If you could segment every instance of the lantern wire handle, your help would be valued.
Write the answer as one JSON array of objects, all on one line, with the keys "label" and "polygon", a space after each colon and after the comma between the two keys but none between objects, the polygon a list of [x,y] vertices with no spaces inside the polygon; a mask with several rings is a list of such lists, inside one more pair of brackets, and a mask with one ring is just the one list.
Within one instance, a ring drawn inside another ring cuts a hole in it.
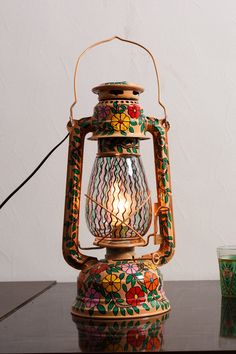
[{"label": "lantern wire handle", "polygon": [[125,42],[135,45],[145,50],[150,56],[152,60],[156,76],[157,86],[157,98],[159,105],[163,108],[165,121],[167,121],[167,113],[165,105],[161,102],[160,80],[156,61],[151,51],[144,46],[137,42],[122,38],[122,37],[117,36],[113,36],[113,37],[100,41],[97,42],[91,45],[84,50],[79,56],[76,62],[74,73],[74,101],[70,108],[70,120],[72,125],[74,125],[74,114],[73,110],[75,105],[77,104],[78,100],[76,82],[77,84],[77,76],[79,63],[81,59],[86,53],[86,52],[95,47],[105,43],[110,42],[116,39]]}]

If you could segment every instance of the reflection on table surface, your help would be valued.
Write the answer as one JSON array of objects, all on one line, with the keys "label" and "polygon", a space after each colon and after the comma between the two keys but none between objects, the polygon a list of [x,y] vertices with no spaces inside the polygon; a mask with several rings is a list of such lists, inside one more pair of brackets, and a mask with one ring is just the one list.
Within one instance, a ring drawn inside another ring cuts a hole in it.
[{"label": "reflection on table surface", "polygon": [[151,351],[160,351],[163,343],[163,329],[164,323],[170,315],[167,313],[160,316],[155,316],[147,318],[116,320],[95,320],[72,316],[73,320],[76,324],[78,331],[79,348],[83,352],[114,352]]},{"label": "reflection on table surface", "polygon": [[222,297],[221,308],[221,315],[220,336],[222,337],[232,337],[236,339],[236,298],[232,298]]}]

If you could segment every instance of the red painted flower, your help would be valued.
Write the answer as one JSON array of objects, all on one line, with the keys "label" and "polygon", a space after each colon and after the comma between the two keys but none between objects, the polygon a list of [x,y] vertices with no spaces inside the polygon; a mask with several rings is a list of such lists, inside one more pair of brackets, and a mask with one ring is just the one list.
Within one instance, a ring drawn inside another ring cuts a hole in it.
[{"label": "red painted flower", "polygon": [[144,332],[141,331],[134,328],[129,331],[128,330],[127,337],[127,342],[131,345],[136,348],[140,346],[143,342],[145,340],[145,336]]},{"label": "red painted flower", "polygon": [[140,115],[140,106],[139,106],[135,104],[134,105],[128,106],[128,113],[132,118],[136,118],[137,119]]},{"label": "red painted flower", "polygon": [[126,300],[129,305],[133,306],[137,306],[144,302],[145,301],[145,297],[144,293],[140,287],[138,286],[133,286],[126,294]]},{"label": "red painted flower", "polygon": [[91,273],[98,274],[99,274],[104,271],[108,268],[108,264],[102,263],[103,262],[99,263],[91,270]]}]

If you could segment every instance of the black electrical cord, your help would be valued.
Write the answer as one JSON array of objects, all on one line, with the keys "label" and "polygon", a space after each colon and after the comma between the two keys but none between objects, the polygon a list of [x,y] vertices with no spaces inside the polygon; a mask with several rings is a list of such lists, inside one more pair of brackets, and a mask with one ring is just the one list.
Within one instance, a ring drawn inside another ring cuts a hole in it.
[{"label": "black electrical cord", "polygon": [[53,149],[49,152],[39,164],[29,176],[9,195],[8,196],[0,205],[0,209],[2,209],[2,208],[15,194],[27,183],[46,161],[55,150],[68,138],[69,134],[69,132]]}]

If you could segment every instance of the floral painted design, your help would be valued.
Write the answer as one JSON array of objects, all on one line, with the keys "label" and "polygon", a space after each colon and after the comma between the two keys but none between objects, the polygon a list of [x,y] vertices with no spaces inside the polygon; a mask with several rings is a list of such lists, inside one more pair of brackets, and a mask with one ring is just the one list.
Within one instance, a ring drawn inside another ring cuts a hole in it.
[{"label": "floral painted design", "polygon": [[124,260],[120,261],[112,261],[102,260],[93,265],[90,269],[81,271],[78,282],[78,294],[76,302],[73,308],[73,311],[83,316],[83,313],[90,316],[117,316],[120,318],[128,316],[144,316],[152,314],[164,313],[169,310],[170,306],[168,301],[164,295],[162,283],[162,277],[160,272],[157,268],[155,271],[151,269],[152,265],[152,261],[128,261]]},{"label": "floral painted design", "polygon": [[120,282],[120,278],[118,277],[114,274],[109,274],[104,278],[102,282],[104,289],[108,292],[118,292],[120,290],[121,286]]},{"label": "floral painted design", "polygon": [[232,260],[223,259],[219,259],[220,276],[221,286],[222,295],[225,296],[236,297],[236,259]]},{"label": "floral painted design", "polygon": [[97,105],[95,111],[95,116],[101,118],[101,119],[105,119],[108,115],[109,117],[110,111],[110,107],[106,105],[107,106],[101,105]]},{"label": "floral painted design", "polygon": [[111,124],[114,130],[119,131],[125,131],[129,128],[130,124],[130,118],[124,113],[118,113],[114,115],[113,115],[111,120]]},{"label": "floral painted design", "polygon": [[141,346],[145,338],[145,334],[144,331],[134,328],[129,331],[128,330],[127,337],[127,343],[131,345],[136,348]]},{"label": "floral painted design", "polygon": [[97,267],[91,270],[91,273],[99,274],[104,271],[108,268],[108,265],[105,263],[101,263],[103,262],[99,263],[98,263]]},{"label": "floral painted design", "polygon": [[139,268],[137,264],[129,263],[124,264],[122,265],[122,269],[125,273],[129,274],[133,274],[138,273],[136,272],[140,269]]},{"label": "floral painted design", "polygon": [[133,105],[128,106],[128,114],[133,118],[137,119],[140,115],[141,111],[140,110],[140,106],[135,104]]},{"label": "floral painted design", "polygon": [[144,291],[138,286],[133,286],[126,294],[126,299],[127,303],[133,306],[138,306],[145,301]]},{"label": "floral painted design", "polygon": [[99,299],[100,295],[99,294],[95,289],[91,288],[86,292],[85,297],[85,306],[89,308],[93,308],[95,306],[99,303]]},{"label": "floral painted design", "polygon": [[148,343],[147,342],[146,350],[151,352],[155,351],[159,351],[161,344],[160,340],[156,337],[151,337]]},{"label": "floral painted design", "polygon": [[157,287],[159,282],[157,277],[154,273],[150,272],[146,272],[144,276],[144,282],[147,289],[151,291],[155,290]]}]

